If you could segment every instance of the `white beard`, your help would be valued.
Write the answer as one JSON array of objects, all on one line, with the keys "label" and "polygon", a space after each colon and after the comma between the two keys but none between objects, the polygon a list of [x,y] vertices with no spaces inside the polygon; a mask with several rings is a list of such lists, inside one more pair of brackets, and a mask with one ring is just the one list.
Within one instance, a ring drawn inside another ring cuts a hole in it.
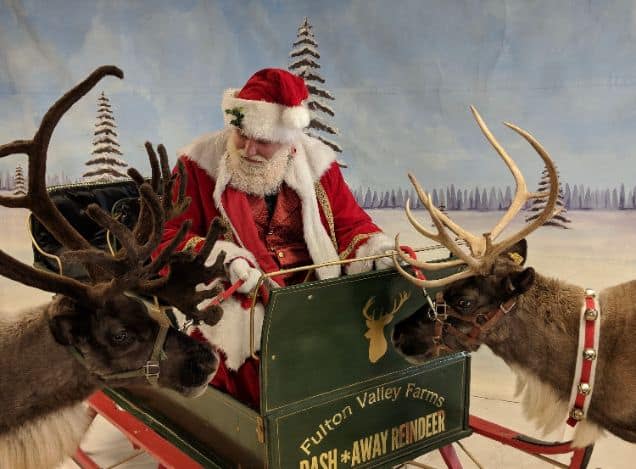
[{"label": "white beard", "polygon": [[226,156],[227,170],[230,177],[228,184],[233,187],[243,192],[261,197],[272,194],[277,193],[283,181],[290,159],[290,149],[286,146],[277,151],[269,160],[260,156],[254,156],[253,159],[257,159],[258,163],[247,160],[244,156],[244,150],[236,148],[232,138],[227,141],[227,151]]}]

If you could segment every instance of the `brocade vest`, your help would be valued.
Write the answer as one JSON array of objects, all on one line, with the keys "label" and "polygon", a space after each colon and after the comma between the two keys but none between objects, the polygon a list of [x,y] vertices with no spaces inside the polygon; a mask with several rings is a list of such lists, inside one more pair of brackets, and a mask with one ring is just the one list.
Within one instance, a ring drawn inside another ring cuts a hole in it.
[{"label": "brocade vest", "polygon": [[[275,206],[273,212],[270,217],[265,198],[248,194],[248,199],[259,237],[268,250],[272,259],[282,270],[307,265],[313,264],[303,235],[302,214],[302,208],[300,199],[296,192],[283,183],[278,193]],[[301,283],[307,276],[308,272],[303,271],[283,276],[286,285]]]}]

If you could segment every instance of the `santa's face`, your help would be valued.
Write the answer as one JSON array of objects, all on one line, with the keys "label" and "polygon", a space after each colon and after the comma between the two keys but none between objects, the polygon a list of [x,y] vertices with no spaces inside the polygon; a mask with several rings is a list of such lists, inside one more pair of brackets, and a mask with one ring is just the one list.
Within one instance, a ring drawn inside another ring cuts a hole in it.
[{"label": "santa's face", "polygon": [[227,167],[230,177],[229,184],[241,191],[259,196],[269,195],[277,192],[286,172],[290,156],[293,151],[292,145],[253,139],[245,136],[235,129],[227,142]]},{"label": "santa's face", "polygon": [[274,142],[263,140],[255,139],[247,136],[235,129],[232,134],[232,137],[234,145],[237,150],[243,150],[244,154],[243,157],[251,161],[257,162],[270,160],[270,159],[285,146],[281,143]]}]

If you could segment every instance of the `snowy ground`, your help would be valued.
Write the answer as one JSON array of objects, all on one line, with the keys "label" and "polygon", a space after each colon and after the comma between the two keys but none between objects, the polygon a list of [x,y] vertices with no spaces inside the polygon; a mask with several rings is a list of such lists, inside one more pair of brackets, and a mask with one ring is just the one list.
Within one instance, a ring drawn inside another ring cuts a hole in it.
[{"label": "snowy ground", "polygon": [[[543,274],[558,277],[580,285],[597,289],[636,278],[636,211],[618,212],[569,212],[572,230],[544,227],[529,237],[529,264]],[[523,418],[517,399],[513,395],[514,377],[505,364],[488,350],[483,348],[472,356],[471,412],[477,415],[534,436],[540,436]],[[486,468],[543,468],[552,466],[477,436],[472,436],[463,442]],[[0,248],[30,265],[32,258],[29,235],[26,230],[26,211],[18,209],[10,210],[0,207],[0,221],[2,225]],[[97,457],[99,464],[109,465],[129,454],[129,448],[113,428],[99,419],[89,433],[84,447]],[[636,447],[613,437],[605,437],[597,445],[589,468],[626,469],[634,467]],[[14,314],[22,308],[47,301],[50,295],[0,278],[0,306],[5,314]],[[401,210],[373,210],[369,213],[388,234],[402,232],[402,243],[420,247],[431,243],[422,239],[410,226]],[[451,212],[451,217],[467,228],[478,233],[486,231],[496,223],[500,213]],[[157,465],[144,456],[120,466],[124,468],[151,468]],[[438,455],[432,452],[418,461],[437,467],[444,467]],[[475,467],[470,461],[460,454],[466,468]],[[562,439],[561,432],[547,436],[551,440]],[[76,467],[71,463],[66,463],[65,468]],[[520,226],[521,219],[511,227]]]}]

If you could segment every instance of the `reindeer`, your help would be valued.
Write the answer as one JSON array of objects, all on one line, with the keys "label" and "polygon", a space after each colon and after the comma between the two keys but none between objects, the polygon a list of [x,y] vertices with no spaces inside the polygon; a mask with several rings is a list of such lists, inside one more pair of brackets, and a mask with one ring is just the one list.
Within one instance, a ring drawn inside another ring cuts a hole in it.
[{"label": "reindeer", "polygon": [[[158,191],[169,195],[176,175],[171,177],[165,147],[159,146],[159,162],[151,144],[146,144],[153,175],[148,184],[135,169],[128,172],[140,188],[141,208],[137,225],[132,231],[95,205],[86,208],[89,216],[118,239],[122,248],[114,254],[103,252],[94,247],[76,231],[57,209],[46,191],[45,180],[47,150],[53,130],[65,112],[107,74],[123,78],[123,73],[116,67],[106,66],[98,69],[56,102],[45,115],[33,139],[16,141],[0,146],[0,157],[20,153],[28,155],[28,194],[16,197],[0,196],[1,206],[28,208],[67,250],[63,257],[67,261],[79,262],[89,271],[90,283],[35,269],[0,251],[0,274],[20,283],[57,294],[50,303],[22,312],[13,322],[0,316],[0,467],[13,469],[54,467],[75,450],[90,421],[82,401],[95,391],[106,386],[133,386],[153,384],[169,388],[189,397],[203,393],[219,362],[210,348],[171,327],[162,308],[141,299],[139,295],[154,296],[178,308],[191,318],[213,324],[220,319],[221,309],[211,306],[199,311],[197,304],[216,294],[218,290],[196,291],[196,286],[222,274],[223,253],[210,266],[204,263],[221,231],[219,222],[210,227],[202,253],[174,252],[189,225],[182,225],[177,241],[172,243],[152,261],[151,254],[159,244],[165,220],[183,211],[189,202],[182,190],[173,202],[170,197],[159,198]],[[169,269],[169,275],[162,277],[156,275],[162,269]]]},{"label": "reindeer", "polygon": [[[584,310],[586,323],[597,321],[598,311],[584,304],[593,299],[591,291],[535,272],[532,267],[523,267],[527,249],[525,237],[557,213],[558,176],[552,160],[540,144],[526,131],[511,124],[505,123],[530,143],[545,163],[550,178],[549,193],[530,193],[518,167],[491,133],[475,109],[471,108],[482,132],[513,174],[517,188],[512,204],[492,230],[479,237],[466,231],[435,207],[414,176],[409,176],[420,199],[433,220],[437,233],[427,230],[414,217],[407,202],[406,215],[419,233],[444,245],[458,258],[436,264],[413,260],[400,251],[397,237],[394,260],[397,269],[410,281],[423,288],[444,288],[442,296],[448,311],[423,309],[396,325],[392,338],[395,347],[410,360],[421,361],[442,353],[463,350],[475,350],[484,343],[508,364],[518,376],[518,393],[524,392],[523,406],[527,416],[537,421],[545,432],[553,431],[569,417],[574,425],[579,420],[573,442],[575,446],[587,446],[600,436],[603,428],[628,442],[636,442],[636,342],[636,280],[604,289],[596,297],[600,304],[600,343],[582,353],[582,361],[596,362],[595,384],[578,378],[572,391],[578,354],[580,316]],[[497,238],[528,199],[547,196],[546,206],[538,218],[518,231],[497,242]],[[463,266],[467,267],[443,279],[421,281],[404,270],[397,257],[409,265],[428,270]],[[589,395],[587,415],[580,409],[571,406],[571,395],[584,398]],[[454,236],[468,243],[469,253],[459,247]]]},{"label": "reindeer", "polygon": [[386,352],[388,348],[388,344],[384,334],[384,329],[393,319],[395,314],[410,297],[410,293],[406,292],[401,292],[398,298],[394,299],[393,309],[387,313],[381,313],[378,319],[374,311],[369,314],[369,310],[375,301],[375,297],[369,298],[364,307],[362,313],[366,321],[365,322],[368,329],[364,337],[370,340],[369,349],[369,359],[371,363],[376,363]]}]

